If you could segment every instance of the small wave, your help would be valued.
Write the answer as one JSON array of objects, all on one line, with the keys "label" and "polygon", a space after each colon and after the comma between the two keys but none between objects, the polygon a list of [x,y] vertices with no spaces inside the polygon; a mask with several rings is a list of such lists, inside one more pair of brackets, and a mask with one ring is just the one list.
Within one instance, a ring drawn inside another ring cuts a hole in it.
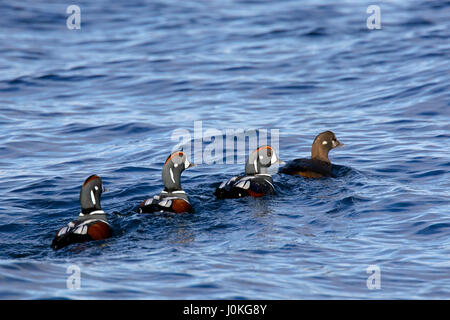
[{"label": "small wave", "polygon": [[428,235],[444,233],[444,232],[448,233],[450,228],[450,223],[436,223],[422,229],[417,232],[416,233],[416,234],[421,235]]}]

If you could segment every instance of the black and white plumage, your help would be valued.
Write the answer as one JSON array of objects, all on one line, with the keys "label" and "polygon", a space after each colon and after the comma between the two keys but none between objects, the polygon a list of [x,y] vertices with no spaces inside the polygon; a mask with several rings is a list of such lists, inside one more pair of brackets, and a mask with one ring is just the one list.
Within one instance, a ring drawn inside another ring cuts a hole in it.
[{"label": "black and white plumage", "polygon": [[226,181],[221,183],[214,193],[216,197],[220,199],[245,197],[249,196],[256,197],[261,197],[267,194],[275,194],[275,189],[271,175],[268,172],[268,168],[272,165],[280,162],[274,150],[269,146],[264,146],[255,150],[249,157],[246,163],[244,176],[236,176]]},{"label": "black and white plumage", "polygon": [[171,154],[167,159],[162,170],[162,178],[164,185],[164,190],[159,194],[142,202],[138,210],[139,213],[149,213],[161,211],[178,213],[191,212],[193,211],[187,195],[181,187],[181,175],[184,170],[195,165],[189,162],[185,153],[178,151]]},{"label": "black and white plumage", "polygon": [[85,181],[81,189],[80,194],[81,213],[77,219],[68,223],[67,226],[60,228],[57,232],[52,242],[51,247],[55,250],[62,248],[74,243],[79,243],[94,240],[100,240],[108,238],[112,235],[112,229],[108,221],[105,212],[101,209],[100,198],[103,190],[101,178],[96,175],[92,175]]}]

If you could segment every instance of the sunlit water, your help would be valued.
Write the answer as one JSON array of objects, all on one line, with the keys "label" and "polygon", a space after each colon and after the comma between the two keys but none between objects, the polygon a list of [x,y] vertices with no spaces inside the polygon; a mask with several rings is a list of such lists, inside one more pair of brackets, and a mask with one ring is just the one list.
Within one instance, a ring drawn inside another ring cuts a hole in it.
[{"label": "sunlit water", "polygon": [[[366,25],[368,1],[236,1],[113,1],[77,1],[81,9],[81,30],[67,30],[66,23],[68,1],[0,1],[0,243],[0,298],[27,299],[57,298],[210,299],[450,298],[450,173],[450,80],[450,1],[380,1],[382,30],[368,30]],[[285,160],[308,156],[314,135],[331,129],[346,146],[330,153],[338,177],[313,180],[274,174],[278,195],[262,199],[215,200],[212,193],[219,182],[243,171],[243,164],[201,164],[183,173],[182,184],[197,211],[191,215],[117,215],[112,212],[130,213],[146,198],[161,191],[161,166],[176,143],[170,137],[176,128],[193,131],[194,121],[202,121],[203,129],[279,129],[280,157]],[[78,192],[84,179],[95,172],[101,176],[108,191],[101,199],[114,227],[114,237],[108,240],[73,246],[54,252],[49,247],[56,230],[79,214]],[[381,290],[369,290],[366,285],[368,265],[377,265],[381,271]],[[81,290],[67,289],[67,267],[75,264],[81,268]]]}]

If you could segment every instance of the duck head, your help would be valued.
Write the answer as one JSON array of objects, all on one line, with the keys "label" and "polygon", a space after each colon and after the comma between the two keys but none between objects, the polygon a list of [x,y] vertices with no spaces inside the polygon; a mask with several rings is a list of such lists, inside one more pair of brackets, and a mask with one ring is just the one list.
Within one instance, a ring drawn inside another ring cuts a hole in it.
[{"label": "duck head", "polygon": [[164,166],[162,170],[162,179],[165,187],[164,191],[170,192],[180,190],[182,190],[181,185],[181,173],[186,169],[194,166],[194,164],[189,161],[185,153],[180,151],[176,151],[169,156],[165,162]]},{"label": "duck head", "polygon": [[268,168],[272,165],[276,163],[282,163],[271,146],[264,146],[259,148],[252,152],[249,157],[246,163],[245,170],[246,175],[264,174],[268,174]]},{"label": "duck head", "polygon": [[344,146],[344,144],[340,142],[332,131],[325,131],[316,136],[312,145],[311,158],[323,161],[330,163],[328,156],[329,151],[335,148]]},{"label": "duck head", "polygon": [[80,202],[83,215],[84,214],[88,214],[94,211],[98,210],[102,210],[101,207],[100,198],[103,191],[102,182],[101,178],[97,175],[92,175],[86,179],[82,186],[80,193]]}]

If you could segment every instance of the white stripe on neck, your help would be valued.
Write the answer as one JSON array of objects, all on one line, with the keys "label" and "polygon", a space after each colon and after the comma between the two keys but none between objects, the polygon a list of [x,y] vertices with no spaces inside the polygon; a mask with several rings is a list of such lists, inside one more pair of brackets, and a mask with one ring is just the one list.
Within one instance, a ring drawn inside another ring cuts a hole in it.
[{"label": "white stripe on neck", "polygon": [[[102,210],[96,210],[91,212],[87,215],[103,214],[104,214],[106,213]],[[79,215],[80,216],[85,216],[85,213],[84,215],[81,211]]]},{"label": "white stripe on neck", "polygon": [[96,202],[93,190],[91,190],[90,196],[91,194],[91,199],[94,205],[96,205]]}]

